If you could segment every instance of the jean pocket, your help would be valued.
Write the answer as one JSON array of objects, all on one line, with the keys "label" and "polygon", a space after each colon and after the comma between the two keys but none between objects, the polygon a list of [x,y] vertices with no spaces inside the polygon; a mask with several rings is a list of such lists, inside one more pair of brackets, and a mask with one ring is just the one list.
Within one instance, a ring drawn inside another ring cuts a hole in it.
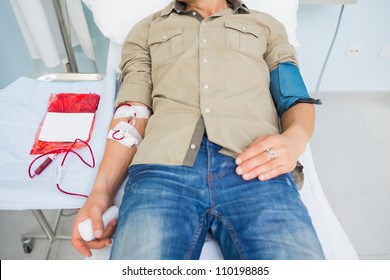
[{"label": "jean pocket", "polygon": [[134,190],[134,186],[136,181],[139,180],[139,177],[142,176],[142,172],[145,166],[145,164],[133,164],[135,165],[130,165],[130,167],[128,169],[128,179],[125,186],[125,191],[128,192],[133,192]]},{"label": "jean pocket", "polygon": [[298,188],[291,172],[287,172],[289,173],[282,174],[268,181],[263,181],[267,184],[272,187],[273,191],[277,192],[278,191],[288,191],[292,190],[293,192],[297,192]]},{"label": "jean pocket", "polygon": [[232,21],[234,22],[225,22],[226,43],[226,47],[230,48],[243,54],[257,61],[259,61],[263,56],[266,50],[266,43],[265,37],[261,30],[259,26],[242,22]]}]

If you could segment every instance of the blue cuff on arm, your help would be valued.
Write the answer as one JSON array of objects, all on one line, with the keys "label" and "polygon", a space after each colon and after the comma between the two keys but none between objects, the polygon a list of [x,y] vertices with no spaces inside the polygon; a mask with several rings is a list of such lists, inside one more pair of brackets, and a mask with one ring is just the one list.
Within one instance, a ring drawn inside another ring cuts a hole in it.
[{"label": "blue cuff on arm", "polygon": [[310,97],[298,68],[296,65],[290,62],[283,62],[278,65],[275,69],[270,72],[270,89],[279,117],[283,116],[283,113],[293,106],[299,103],[321,104],[321,100],[310,98]]}]

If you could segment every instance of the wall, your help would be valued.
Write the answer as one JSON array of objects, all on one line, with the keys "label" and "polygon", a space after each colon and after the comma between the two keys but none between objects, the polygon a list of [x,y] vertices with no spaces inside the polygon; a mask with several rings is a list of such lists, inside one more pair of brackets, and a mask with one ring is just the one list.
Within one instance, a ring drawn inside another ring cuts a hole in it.
[{"label": "wall", "polygon": [[[337,38],[321,84],[320,91],[390,91],[390,58],[379,58],[378,54],[383,45],[390,45],[390,0],[358,0],[357,4],[345,6],[343,17]],[[340,11],[340,5],[301,5],[298,12],[298,26],[297,35],[301,45],[297,50],[303,75],[307,86],[310,91],[314,90],[323,63],[334,34]],[[361,51],[358,57],[346,57],[348,45],[352,43],[360,45]]]},{"label": "wall", "polygon": [[[61,65],[53,68],[46,68],[40,60],[34,61],[30,58],[29,53],[23,38],[9,0],[0,0],[0,36],[1,40],[0,47],[0,88],[4,88],[20,76],[30,76],[34,73],[48,73],[63,72],[65,68]],[[84,55],[80,46],[75,47],[74,50],[79,72],[95,72],[104,73],[106,68],[106,57],[108,49],[108,40],[103,37],[101,33],[94,24],[91,12],[85,6],[84,8],[86,17],[96,56],[96,65]],[[60,58],[66,57],[64,52]]]},{"label": "wall", "polygon": [[[325,91],[390,91],[390,58],[379,58],[378,54],[382,45],[386,44],[390,45],[390,0],[358,0],[357,5],[346,5],[339,33],[322,82],[320,90]],[[340,9],[340,5],[301,5],[298,12],[298,36],[301,46],[297,49],[300,61],[301,70],[308,88],[310,92],[314,90],[325,57],[334,33]],[[6,86],[21,75],[29,76],[34,71],[47,72],[63,71],[61,67],[54,69],[46,69],[40,64],[34,68],[10,5],[9,0],[0,0],[0,35],[2,39],[0,45],[0,89]],[[95,27],[89,10],[85,9],[97,57],[98,72],[104,72],[105,68],[106,53],[108,45],[107,41]],[[76,47],[76,57],[81,71],[92,71],[91,64],[81,53],[80,49]],[[361,53],[359,57],[346,57],[346,51],[349,43],[356,43],[361,45]]]},{"label": "wall", "polygon": [[4,87],[16,78],[23,75],[28,76],[32,71],[33,67],[33,63],[31,60],[15,17],[12,11],[9,0],[0,0],[0,77],[0,88]]}]

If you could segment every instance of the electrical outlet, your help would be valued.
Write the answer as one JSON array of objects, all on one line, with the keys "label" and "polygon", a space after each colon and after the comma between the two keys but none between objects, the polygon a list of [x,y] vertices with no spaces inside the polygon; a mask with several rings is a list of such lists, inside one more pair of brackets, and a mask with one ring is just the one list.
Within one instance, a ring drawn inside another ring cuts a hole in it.
[{"label": "electrical outlet", "polygon": [[389,58],[390,56],[390,45],[383,45],[380,50],[379,54],[379,58],[380,57],[386,58],[385,57]]},{"label": "electrical outlet", "polygon": [[361,53],[361,46],[358,44],[349,44],[347,50],[347,54],[345,54],[349,57],[359,57]]}]

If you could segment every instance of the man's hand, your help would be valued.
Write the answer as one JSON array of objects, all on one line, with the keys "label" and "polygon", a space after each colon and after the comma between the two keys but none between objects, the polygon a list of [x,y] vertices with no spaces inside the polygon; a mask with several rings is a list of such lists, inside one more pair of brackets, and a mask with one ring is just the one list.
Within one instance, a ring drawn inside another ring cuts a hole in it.
[{"label": "man's hand", "polygon": [[283,132],[281,135],[270,135],[259,137],[241,154],[237,157],[236,162],[238,166],[236,170],[237,174],[241,176],[245,180],[250,180],[256,178],[263,181],[271,179],[288,172],[292,171],[295,167],[298,159],[305,149],[312,135],[314,128],[315,113],[313,105],[301,103],[294,106],[287,110],[282,116],[281,121]]},{"label": "man's hand", "polygon": [[[116,229],[117,219],[111,220],[106,229],[104,229],[102,218],[103,213],[108,209],[108,203],[98,203],[96,198],[90,197],[85,204],[80,210],[74,221],[73,226],[71,242],[74,247],[83,255],[90,257],[92,254],[91,249],[100,249],[106,247],[112,243],[111,238]],[[87,242],[82,239],[78,230],[78,224],[88,218],[91,219],[93,231],[96,238],[94,240]]]},{"label": "man's hand", "polygon": [[295,167],[300,154],[297,150],[293,140],[283,135],[269,135],[257,138],[242,154],[240,154],[236,160],[238,166],[236,169],[237,174],[241,176],[245,180],[250,180],[257,177],[259,180],[263,181],[271,179],[285,173],[292,171]]}]

